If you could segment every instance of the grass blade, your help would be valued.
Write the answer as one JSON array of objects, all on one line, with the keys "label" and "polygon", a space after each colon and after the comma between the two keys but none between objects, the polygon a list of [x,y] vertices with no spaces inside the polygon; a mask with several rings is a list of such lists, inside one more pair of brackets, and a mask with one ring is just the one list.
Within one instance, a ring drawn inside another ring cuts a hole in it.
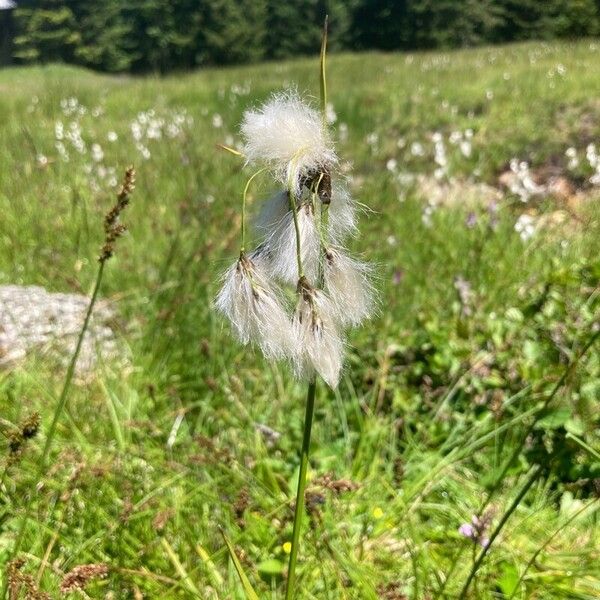
[{"label": "grass blade", "polygon": [[248,578],[245,573],[241,564],[230,541],[222,529],[221,534],[227,547],[230,557],[233,562],[238,575],[243,587],[247,600],[259,600],[259,597],[253,588]]}]

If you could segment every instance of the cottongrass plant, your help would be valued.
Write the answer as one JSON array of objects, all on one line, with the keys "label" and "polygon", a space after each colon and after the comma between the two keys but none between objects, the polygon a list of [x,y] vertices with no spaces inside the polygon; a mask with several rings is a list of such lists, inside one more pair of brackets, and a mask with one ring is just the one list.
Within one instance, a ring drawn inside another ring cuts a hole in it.
[{"label": "cottongrass plant", "polygon": [[[294,90],[274,94],[263,106],[246,112],[241,126],[246,164],[260,169],[250,178],[242,196],[241,248],[238,260],[226,271],[214,306],[230,321],[234,333],[241,343],[258,347],[267,359],[282,359],[288,362],[297,378],[307,383],[307,398],[303,440],[286,593],[286,600],[293,596],[301,521],[304,510],[304,495],[317,377],[321,378],[332,390],[338,386],[343,367],[346,330],[363,322],[372,314],[375,303],[374,289],[370,281],[371,270],[368,265],[351,256],[343,246],[345,237],[356,232],[355,204],[343,182],[332,180],[339,162],[325,117],[326,97],[325,64],[326,32],[325,27],[321,51],[321,113]],[[266,201],[259,213],[256,228],[262,239],[254,252],[246,252],[246,200],[249,184],[258,174],[267,170],[283,188]],[[295,292],[296,302],[293,311],[286,301],[286,286]]]}]

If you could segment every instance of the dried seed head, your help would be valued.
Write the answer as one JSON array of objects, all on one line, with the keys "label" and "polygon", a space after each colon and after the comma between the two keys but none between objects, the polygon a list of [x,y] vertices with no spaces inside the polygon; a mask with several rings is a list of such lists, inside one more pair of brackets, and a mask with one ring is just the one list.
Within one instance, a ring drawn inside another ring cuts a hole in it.
[{"label": "dried seed head", "polygon": [[104,220],[105,240],[98,260],[103,263],[113,255],[115,242],[126,231],[126,227],[118,222],[121,214],[125,207],[129,204],[130,196],[135,187],[135,168],[129,167],[126,171],[122,185],[117,195],[116,202],[106,215]]},{"label": "dried seed head", "polygon": [[236,263],[225,273],[223,285],[216,299],[216,307],[230,321],[237,336],[243,344],[254,343],[259,346],[267,358],[281,358],[289,356],[294,353],[291,321],[282,304],[276,290],[269,281],[259,260],[260,255],[254,259],[242,254]]},{"label": "dried seed head", "polygon": [[36,436],[39,430],[40,422],[40,416],[38,412],[34,412],[25,419],[21,426],[21,432],[24,439],[28,439],[32,438]]},{"label": "dried seed head", "polygon": [[332,141],[319,113],[302,100],[295,91],[276,94],[259,109],[247,111],[240,130],[245,139],[245,146],[244,150],[249,162],[264,162],[272,168],[277,178],[286,186],[292,180],[295,193],[299,193],[304,178],[315,172],[328,171],[337,161]]},{"label": "dried seed head", "polygon": [[[287,283],[294,283],[298,281],[297,247],[296,230],[292,212],[290,210],[274,228],[265,242],[265,267],[271,275]],[[297,217],[300,240],[301,258],[304,272],[310,281],[315,281],[318,275],[320,251],[320,237],[315,220],[314,211],[311,204],[305,203],[298,208]]]},{"label": "dried seed head", "polygon": [[331,388],[337,387],[341,371],[343,359],[343,340],[336,325],[335,310],[330,300],[322,291],[312,288],[304,278],[299,281],[299,298],[293,322],[294,328],[294,337],[298,342],[297,353],[294,359],[294,367],[297,376],[302,379],[312,379],[316,371]]},{"label": "dried seed head", "polygon": [[372,315],[375,305],[375,292],[370,279],[372,270],[370,266],[346,255],[340,248],[331,247],[325,251],[324,272],[324,288],[335,309],[336,317],[341,324],[357,326]]},{"label": "dried seed head", "polygon": [[10,600],[15,600],[21,597],[21,592],[24,592],[23,597],[29,600],[50,600],[50,596],[44,592],[40,591],[33,576],[22,572],[22,568],[26,565],[24,559],[20,558],[16,558],[9,563],[7,569],[8,590]]},{"label": "dried seed head", "polygon": [[99,564],[90,564],[77,566],[64,576],[61,582],[60,589],[61,593],[65,594],[76,591],[82,591],[92,580],[104,578],[107,576],[109,569],[106,564],[101,563]]}]

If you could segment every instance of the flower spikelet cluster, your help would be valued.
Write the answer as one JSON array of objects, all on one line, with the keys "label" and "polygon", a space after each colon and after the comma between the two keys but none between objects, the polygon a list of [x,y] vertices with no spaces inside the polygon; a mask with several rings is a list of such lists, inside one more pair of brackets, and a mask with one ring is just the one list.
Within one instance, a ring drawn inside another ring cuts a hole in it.
[{"label": "flower spikelet cluster", "polygon": [[[350,255],[343,245],[346,237],[357,234],[356,205],[344,184],[336,179],[338,160],[326,123],[318,111],[294,91],[276,94],[261,107],[246,112],[241,126],[247,163],[268,169],[283,187],[264,202],[255,223],[259,244],[253,252],[246,253],[242,226],[242,248],[238,261],[226,271],[214,305],[228,319],[239,342],[259,347],[267,359],[284,359],[290,362],[297,377],[312,380],[318,374],[332,389],[337,386],[342,372],[346,329],[360,324],[372,315],[375,307],[375,291],[371,281],[372,271],[368,265]],[[294,292],[296,297],[295,310],[290,310],[286,300]]]},{"label": "flower spikelet cluster", "polygon": [[245,139],[244,151],[249,163],[264,163],[272,168],[277,178],[285,185],[291,178],[294,182],[294,192],[299,193],[302,176],[312,172],[317,172],[336,163],[337,159],[329,133],[322,123],[321,115],[300,98],[296,91],[289,91],[276,94],[261,107],[255,110],[250,110],[245,113],[241,128],[241,132]]}]

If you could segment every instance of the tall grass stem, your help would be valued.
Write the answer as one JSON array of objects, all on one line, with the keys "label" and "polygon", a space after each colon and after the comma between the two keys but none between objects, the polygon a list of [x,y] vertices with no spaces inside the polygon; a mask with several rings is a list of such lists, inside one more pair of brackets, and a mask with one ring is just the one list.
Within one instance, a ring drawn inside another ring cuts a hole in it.
[{"label": "tall grass stem", "polygon": [[[103,276],[105,261],[100,261],[92,294],[82,327],[79,333],[75,349],[71,357],[65,378],[62,390],[55,408],[53,418],[46,439],[36,472],[36,480],[40,478],[44,473],[59,419],[65,409],[77,362],[85,336],[98,295]],[[29,513],[34,499],[34,491],[29,496],[22,516],[14,546],[7,563],[15,557],[20,551],[23,541]],[[5,599],[8,588],[8,579],[4,580],[0,598]]]},{"label": "tall grass stem", "polygon": [[290,553],[286,589],[285,600],[291,600],[293,596],[295,584],[296,567],[301,528],[305,501],[306,478],[308,466],[310,442],[316,392],[316,380],[313,380],[308,384],[304,426],[303,440],[300,461],[300,469],[299,473],[294,517],[291,552]]},{"label": "tall grass stem", "polygon": [[79,333],[75,350],[70,361],[61,393],[54,411],[53,419],[50,426],[46,439],[40,463],[40,470],[44,469],[54,438],[58,422],[66,405],[76,366],[79,356],[84,338],[87,331],[99,291],[103,276],[105,262],[100,260],[94,287],[82,327]]},{"label": "tall grass stem", "polygon": [[465,583],[458,597],[458,600],[464,600],[471,583],[495,540],[498,536],[506,523],[541,473],[542,467],[538,466],[532,473],[522,488],[500,520],[490,536],[489,541],[485,547],[481,551],[474,563]]}]

